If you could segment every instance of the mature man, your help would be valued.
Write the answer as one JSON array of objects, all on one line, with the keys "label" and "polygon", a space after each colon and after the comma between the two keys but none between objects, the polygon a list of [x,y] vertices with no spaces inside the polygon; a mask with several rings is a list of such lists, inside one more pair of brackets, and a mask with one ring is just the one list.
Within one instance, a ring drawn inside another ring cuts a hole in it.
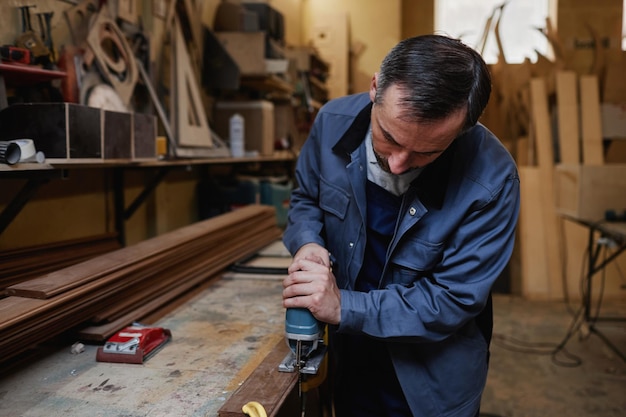
[{"label": "mature man", "polygon": [[372,80],[369,92],[332,100],[321,109],[298,159],[296,173],[298,188],[293,191],[284,242],[295,258],[284,281],[283,306],[308,308],[317,319],[329,324],[334,403],[337,416],[451,416],[476,417],[487,374],[492,323],[491,288],[507,264],[512,251],[519,208],[519,178],[514,161],[496,137],[477,121],[488,101],[491,90],[489,70],[478,53],[457,40],[435,34],[405,39],[391,50]]}]

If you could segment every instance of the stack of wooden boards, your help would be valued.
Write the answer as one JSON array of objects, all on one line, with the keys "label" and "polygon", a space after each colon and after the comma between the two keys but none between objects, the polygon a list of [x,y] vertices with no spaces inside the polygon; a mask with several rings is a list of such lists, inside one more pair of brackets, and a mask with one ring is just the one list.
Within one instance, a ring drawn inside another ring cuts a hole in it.
[{"label": "stack of wooden boards", "polygon": [[66,267],[120,248],[116,234],[111,233],[98,236],[93,236],[65,241],[8,250],[3,250],[0,254],[0,263],[2,267],[0,271],[0,292],[7,287],[39,276],[52,271]]},{"label": "stack of wooden boards", "polygon": [[281,236],[281,231],[276,224],[275,209],[269,206],[251,205],[235,211],[193,224],[77,264],[48,273],[38,278],[8,287],[6,291],[9,296],[0,300],[0,357],[4,361],[66,331],[87,323],[93,325],[81,331],[82,338],[93,340],[104,340],[121,328],[135,321],[139,321],[167,305],[191,290],[215,277],[233,262],[251,255]]},{"label": "stack of wooden boards", "polygon": [[532,298],[555,299],[580,297],[580,280],[586,271],[583,262],[588,244],[588,230],[577,222],[585,220],[592,222],[602,220],[606,209],[614,208],[621,210],[626,199],[626,164],[606,164],[600,105],[600,84],[597,75],[578,75],[571,71],[560,70],[548,77],[532,77],[529,81],[530,114],[531,124],[528,137],[518,140],[517,156],[521,180],[521,208],[519,226],[522,294]]}]

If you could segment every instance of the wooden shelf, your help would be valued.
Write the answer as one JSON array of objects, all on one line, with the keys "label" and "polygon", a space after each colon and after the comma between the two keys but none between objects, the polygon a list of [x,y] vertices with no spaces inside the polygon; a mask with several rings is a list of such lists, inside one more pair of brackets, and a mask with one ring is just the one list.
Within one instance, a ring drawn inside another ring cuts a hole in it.
[{"label": "wooden shelf", "polygon": [[281,92],[289,94],[293,94],[294,90],[294,87],[286,81],[273,74],[265,74],[261,75],[246,75],[241,77],[241,85],[247,87],[255,89],[260,91]]},{"label": "wooden shelf", "polygon": [[133,160],[123,161],[118,160],[112,161],[99,160],[92,162],[86,162],[82,160],[79,162],[49,160],[44,163],[25,163],[12,165],[0,164],[0,180],[2,177],[2,173],[8,172],[29,171],[38,171],[60,169],[104,168],[162,167],[173,166],[206,165],[233,164],[242,164],[247,163],[292,161],[295,160],[295,155],[288,151],[283,152],[278,152],[270,156],[243,157],[239,158],[228,157],[224,158],[207,158],[171,159],[132,161]]},{"label": "wooden shelf", "polygon": [[11,86],[30,85],[36,83],[49,81],[66,77],[66,73],[62,71],[52,70],[47,70],[34,65],[0,63],[0,73],[4,78],[6,84]]}]

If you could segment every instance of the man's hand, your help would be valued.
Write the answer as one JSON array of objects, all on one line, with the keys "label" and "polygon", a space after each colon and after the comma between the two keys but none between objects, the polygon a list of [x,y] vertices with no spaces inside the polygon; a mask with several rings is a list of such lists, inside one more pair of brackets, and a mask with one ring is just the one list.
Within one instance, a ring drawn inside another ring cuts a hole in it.
[{"label": "man's hand", "polygon": [[[337,286],[328,257],[328,253],[324,248],[325,256],[318,251],[313,251],[304,257],[297,257],[304,247],[296,255],[293,262],[288,269],[289,275],[283,280],[283,307],[288,308],[306,308],[320,321],[331,324],[339,324],[341,316],[340,292]],[[323,261],[328,262],[326,266]]]},{"label": "man's hand", "polygon": [[330,255],[327,249],[320,245],[315,243],[309,243],[304,245],[298,250],[294,256],[294,263],[298,261],[303,259],[307,259],[312,261],[317,262],[329,268],[331,268]]}]

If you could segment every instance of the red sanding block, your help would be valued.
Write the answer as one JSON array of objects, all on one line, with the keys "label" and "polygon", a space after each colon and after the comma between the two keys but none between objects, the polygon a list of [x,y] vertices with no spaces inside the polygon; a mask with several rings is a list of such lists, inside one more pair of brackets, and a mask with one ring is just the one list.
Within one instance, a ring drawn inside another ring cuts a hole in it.
[{"label": "red sanding block", "polygon": [[98,348],[96,358],[97,362],[108,362],[121,363],[142,364],[147,360],[168,342],[172,339],[170,330],[159,327],[148,327],[133,325],[125,328],[119,331],[105,342],[104,346]]}]

